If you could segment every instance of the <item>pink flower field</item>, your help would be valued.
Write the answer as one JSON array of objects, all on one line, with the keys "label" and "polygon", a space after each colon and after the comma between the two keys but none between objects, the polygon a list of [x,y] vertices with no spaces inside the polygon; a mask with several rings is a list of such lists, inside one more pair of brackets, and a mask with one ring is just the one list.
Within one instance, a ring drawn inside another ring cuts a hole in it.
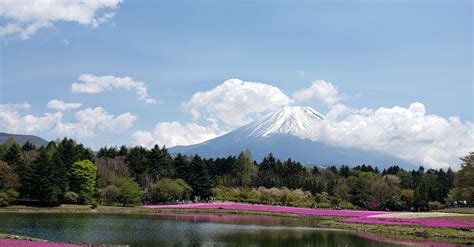
[{"label": "pink flower field", "polygon": [[82,247],[86,245],[69,244],[63,243],[44,242],[25,240],[16,239],[4,238],[0,238],[0,246],[3,247]]},{"label": "pink flower field", "polygon": [[376,216],[382,216],[386,214],[405,215],[406,213],[375,211],[345,210],[314,209],[308,208],[302,208],[281,206],[259,205],[248,204],[242,203],[221,202],[217,203],[204,203],[186,204],[164,205],[157,205],[143,206],[147,208],[180,209],[221,209],[230,210],[253,211],[261,212],[286,213],[301,215],[333,216],[346,218],[342,219],[343,222],[369,224],[398,225],[408,225],[430,227],[463,228],[474,229],[474,222],[473,218],[457,217],[432,217],[409,216],[388,218],[382,217],[373,217]]}]

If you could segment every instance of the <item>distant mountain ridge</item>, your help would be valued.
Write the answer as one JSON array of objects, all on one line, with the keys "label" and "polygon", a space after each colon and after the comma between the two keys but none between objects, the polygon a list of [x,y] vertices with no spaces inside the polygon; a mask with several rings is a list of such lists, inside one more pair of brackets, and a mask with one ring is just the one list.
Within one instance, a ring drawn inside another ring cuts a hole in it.
[{"label": "distant mountain ridge", "polygon": [[365,164],[378,166],[380,168],[385,168],[394,165],[398,165],[410,169],[415,168],[414,164],[396,157],[379,152],[357,148],[335,147],[324,144],[314,139],[313,136],[314,126],[325,120],[324,116],[313,109],[309,107],[291,106],[287,106],[277,110],[258,120],[254,121],[231,132],[213,139],[198,144],[187,146],[178,146],[170,148],[170,152],[173,154],[181,153],[191,155],[197,154],[206,158],[225,157],[231,155],[237,155],[240,151],[248,149],[250,150],[254,159],[260,161],[266,155],[272,153],[280,159],[285,159],[290,158],[301,162],[306,165],[348,165],[352,166]]},{"label": "distant mountain ridge", "polygon": [[48,145],[48,141],[40,137],[32,135],[11,134],[9,134],[11,133],[0,132],[0,144],[4,144],[7,140],[11,138],[15,140],[15,142],[19,144],[19,145],[23,145],[28,141],[37,147],[44,146]]}]

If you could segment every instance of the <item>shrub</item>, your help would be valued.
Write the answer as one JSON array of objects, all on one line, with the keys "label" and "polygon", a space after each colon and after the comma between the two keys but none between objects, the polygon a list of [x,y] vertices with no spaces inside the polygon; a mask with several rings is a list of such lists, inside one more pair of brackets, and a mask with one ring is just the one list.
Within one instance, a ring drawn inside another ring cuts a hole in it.
[{"label": "shrub", "polygon": [[141,200],[142,194],[141,190],[139,186],[135,181],[130,178],[115,178],[112,180],[112,184],[116,186],[116,187],[120,189],[120,193],[118,197],[118,202],[124,206],[133,206],[139,204]]},{"label": "shrub", "polygon": [[69,204],[73,204],[77,203],[79,199],[79,195],[77,193],[70,191],[69,191],[64,194],[64,202]]},{"label": "shrub", "polygon": [[338,206],[343,209],[356,209],[356,207],[351,203],[347,201],[344,201],[340,202]]},{"label": "shrub", "polygon": [[96,209],[98,206],[98,204],[96,200],[91,200],[91,203],[90,204],[92,209]]},{"label": "shrub", "polygon": [[14,190],[10,189],[5,192],[0,192],[0,207],[5,207],[9,205],[10,205],[10,203],[14,201],[19,197],[19,193]]},{"label": "shrub", "polygon": [[178,200],[190,199],[189,198],[191,194],[192,189],[184,180],[180,179],[173,180],[168,178],[163,178],[156,183],[151,186],[150,191],[151,197],[153,202],[172,202]]},{"label": "shrub", "polygon": [[330,203],[326,203],[324,202],[322,203],[316,203],[316,208],[324,208],[322,209],[332,208],[332,205]]},{"label": "shrub", "polygon": [[120,190],[117,186],[113,185],[109,185],[100,191],[100,196],[106,205],[112,205],[118,203],[119,201],[118,199],[120,195]]},{"label": "shrub", "polygon": [[428,208],[431,210],[439,210],[445,207],[444,206],[442,203],[441,203],[437,201],[429,201],[428,204]]},{"label": "shrub", "polygon": [[0,207],[5,207],[9,205],[10,201],[10,199],[7,193],[3,192],[0,192]]}]

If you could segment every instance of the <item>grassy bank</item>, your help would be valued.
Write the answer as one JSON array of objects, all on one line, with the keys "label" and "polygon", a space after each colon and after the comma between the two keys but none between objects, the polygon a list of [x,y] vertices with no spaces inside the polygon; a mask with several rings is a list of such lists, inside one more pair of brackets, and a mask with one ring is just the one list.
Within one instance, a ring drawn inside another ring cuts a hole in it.
[{"label": "grassy bank", "polygon": [[[474,243],[474,233],[472,229],[439,228],[414,226],[396,225],[381,225],[341,222],[342,217],[324,216],[318,216],[314,215],[308,216],[297,215],[288,213],[280,213],[219,209],[171,209],[153,208],[131,207],[103,206],[93,209],[86,205],[62,205],[58,207],[39,207],[17,206],[12,206],[4,208],[0,208],[0,213],[12,212],[13,213],[99,213],[122,214],[161,214],[165,213],[188,214],[194,213],[217,214],[232,214],[255,215],[286,217],[310,219],[316,221],[318,227],[350,230],[374,234],[385,237],[414,240],[424,240],[465,244],[470,244]],[[474,215],[466,217],[474,219]]]}]

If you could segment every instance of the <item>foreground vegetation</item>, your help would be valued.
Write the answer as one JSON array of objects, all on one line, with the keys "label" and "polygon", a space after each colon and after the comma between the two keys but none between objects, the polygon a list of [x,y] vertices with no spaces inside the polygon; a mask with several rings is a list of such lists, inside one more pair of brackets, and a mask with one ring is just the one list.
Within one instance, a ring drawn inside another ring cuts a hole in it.
[{"label": "foreground vegetation", "polygon": [[45,205],[58,205],[63,203],[101,205],[114,205],[129,206],[143,204],[175,203],[179,201],[208,201],[213,199],[264,204],[327,208],[409,211],[435,210],[447,207],[456,207],[474,205],[474,152],[463,158],[463,165],[461,171],[425,169],[421,166],[418,170],[407,171],[395,165],[382,171],[369,165],[362,165],[351,168],[345,165],[338,168],[334,166],[325,167],[317,166],[310,168],[290,159],[282,162],[270,154],[259,163],[253,161],[249,152],[243,152],[236,156],[230,156],[226,158],[204,159],[198,156],[189,157],[181,155],[172,157],[165,147],[156,146],[151,149],[140,147],[102,148],[96,153],[66,137],[61,141],[51,142],[45,147],[38,148],[28,143],[22,146],[10,141],[0,146],[0,206],[18,203]]}]

